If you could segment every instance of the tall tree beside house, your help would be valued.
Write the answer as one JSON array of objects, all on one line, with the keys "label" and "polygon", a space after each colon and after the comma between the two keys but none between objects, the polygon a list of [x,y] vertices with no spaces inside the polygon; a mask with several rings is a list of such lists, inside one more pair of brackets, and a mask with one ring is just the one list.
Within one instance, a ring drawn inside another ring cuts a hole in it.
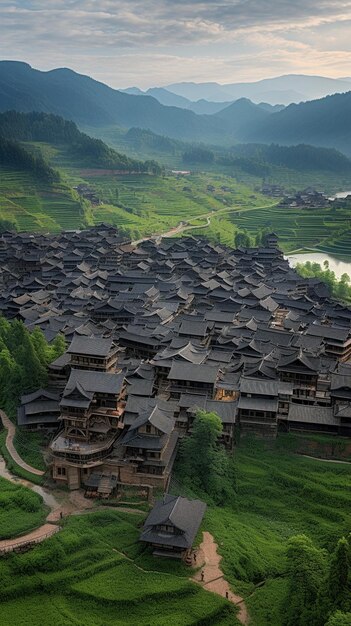
[{"label": "tall tree beside house", "polygon": [[232,475],[232,469],[227,454],[219,442],[223,427],[220,418],[216,413],[199,410],[195,418],[191,435],[184,440],[181,447],[179,465],[179,475],[183,483],[191,488],[197,488],[209,495],[217,504],[224,504],[232,491],[232,485],[229,481]]}]

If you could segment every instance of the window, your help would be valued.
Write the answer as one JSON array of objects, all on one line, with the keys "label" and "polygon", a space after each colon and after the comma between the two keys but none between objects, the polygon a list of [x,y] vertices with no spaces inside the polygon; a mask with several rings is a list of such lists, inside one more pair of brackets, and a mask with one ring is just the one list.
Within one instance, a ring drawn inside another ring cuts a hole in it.
[{"label": "window", "polygon": [[151,426],[152,425],[148,424],[146,426],[146,433],[150,434],[151,432]]},{"label": "window", "polygon": [[57,476],[66,476],[66,468],[64,467],[57,467]]}]

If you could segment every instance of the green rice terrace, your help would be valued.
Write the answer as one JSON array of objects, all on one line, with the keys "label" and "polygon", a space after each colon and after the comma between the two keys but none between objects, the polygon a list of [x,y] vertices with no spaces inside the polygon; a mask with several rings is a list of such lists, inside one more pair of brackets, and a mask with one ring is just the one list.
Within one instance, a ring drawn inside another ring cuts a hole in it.
[{"label": "green rice terrace", "polygon": [[84,214],[79,197],[75,195],[69,187],[63,183],[46,184],[40,181],[30,173],[0,166],[0,218],[14,222],[18,229],[31,231],[46,230],[55,232],[64,229],[76,228],[84,223]]},{"label": "green rice terrace", "polygon": [[[166,232],[183,222],[186,234],[192,226],[191,233],[205,235],[211,239],[232,246],[238,230],[247,232],[253,241],[258,231],[266,229],[274,230],[279,235],[280,245],[285,252],[300,250],[320,250],[331,254],[348,257],[350,253],[351,233],[350,209],[332,207],[312,209],[308,208],[297,209],[277,207],[279,200],[264,196],[257,191],[259,181],[253,177],[245,182],[240,182],[238,177],[216,172],[194,172],[189,176],[134,174],[119,175],[110,170],[78,167],[69,149],[54,147],[48,144],[33,144],[36,150],[40,149],[53,166],[61,171],[61,182],[43,183],[30,173],[3,167],[0,168],[0,219],[12,221],[19,230],[40,230],[55,231],[78,228],[102,222],[112,223],[133,239]],[[73,188],[81,184],[88,185],[100,202],[91,206],[89,202],[81,198]]]},{"label": "green rice terrace", "polygon": [[[206,590],[190,580],[192,569],[175,560],[151,557],[150,549],[137,541],[145,514],[137,510],[115,510],[97,505],[96,512],[68,517],[61,521],[61,531],[26,553],[8,555],[0,560],[1,591],[1,626],[35,626],[40,623],[50,626],[101,626],[122,624],[168,626],[237,625],[236,607],[225,599]],[[287,600],[288,579],[286,553],[288,538],[303,533],[309,536],[316,547],[332,552],[338,539],[351,532],[350,493],[351,464],[324,462],[295,455],[300,439],[287,434],[270,445],[247,440],[236,448],[231,474],[227,500],[220,506],[213,504],[210,496],[183,488],[180,468],[171,489],[207,500],[208,508],[201,528],[213,534],[222,558],[221,567],[233,590],[244,597],[252,626],[280,626],[282,622],[282,606]]]}]

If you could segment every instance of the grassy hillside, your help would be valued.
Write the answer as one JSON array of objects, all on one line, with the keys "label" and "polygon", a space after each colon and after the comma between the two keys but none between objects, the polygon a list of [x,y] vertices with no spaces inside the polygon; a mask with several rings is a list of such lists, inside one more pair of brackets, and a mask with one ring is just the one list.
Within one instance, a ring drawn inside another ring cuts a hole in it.
[{"label": "grassy hillside", "polygon": [[[211,624],[236,626],[235,608],[223,599],[203,590],[189,581],[189,569],[176,561],[152,558],[149,549],[137,541],[144,514],[105,510],[82,516],[73,516],[65,521],[62,531],[28,553],[0,560],[2,624],[28,626],[44,623],[48,626],[97,626],[133,624],[164,626]],[[281,603],[286,601],[286,548],[289,537],[302,533],[309,535],[316,545],[331,552],[338,538],[351,532],[351,523],[349,486],[351,475],[351,465],[328,463],[297,456],[293,451],[297,445],[295,436],[287,435],[268,445],[248,440],[240,443],[232,460],[235,478],[225,506],[215,506],[209,498],[203,529],[212,533],[218,545],[224,572],[233,589],[245,597],[253,626],[281,626]],[[200,493],[184,493],[181,486],[175,483],[183,495],[205,497]]]},{"label": "grassy hillside", "polygon": [[[316,544],[331,552],[339,538],[351,532],[351,523],[349,483],[351,476],[351,465],[324,462],[297,456],[292,451],[297,443],[293,436],[287,435],[270,444],[249,440],[243,442],[236,448],[233,463],[235,478],[231,496],[224,507],[210,505],[205,518],[205,528],[211,532],[217,541],[225,575],[235,590],[245,596],[253,626],[281,626],[280,603],[286,601],[286,560],[285,553],[289,536],[303,533],[309,535]],[[203,494],[190,494],[203,497]]]},{"label": "grassy hillside", "polygon": [[34,492],[19,485],[16,485],[0,477],[0,540],[19,536],[41,525],[44,521],[47,513],[47,509],[43,504],[42,498]]},{"label": "grassy hillside", "polygon": [[188,580],[190,570],[179,563],[150,557],[148,551],[138,541],[143,515],[123,513],[109,510],[82,516],[74,516],[67,520],[61,532],[26,554],[14,555],[0,562],[1,584],[1,626],[36,626],[40,623],[50,626],[107,626],[128,625],[182,626],[214,623],[219,626],[238,626],[235,607],[225,600],[206,591]]},{"label": "grassy hillside", "polygon": [[84,210],[80,200],[65,183],[61,182],[51,184],[38,180],[34,175],[23,170],[0,166],[0,219],[11,220],[19,230],[27,230],[31,231],[42,230],[56,231],[84,226],[85,222]]}]

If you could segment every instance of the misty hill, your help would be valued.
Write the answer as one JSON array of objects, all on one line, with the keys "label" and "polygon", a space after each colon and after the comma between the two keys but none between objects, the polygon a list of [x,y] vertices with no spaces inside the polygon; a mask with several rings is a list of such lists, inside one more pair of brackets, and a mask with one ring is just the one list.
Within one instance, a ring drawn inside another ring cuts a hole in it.
[{"label": "misty hill", "polygon": [[215,114],[215,117],[222,120],[226,123],[228,130],[236,136],[241,134],[245,129],[262,122],[272,115],[270,111],[263,107],[255,104],[245,98],[241,98],[222,110]]},{"label": "misty hill", "polygon": [[317,76],[295,75],[287,75],[253,82],[245,82],[228,84],[183,82],[167,85],[166,89],[191,100],[197,100],[201,98],[214,101],[235,100],[243,97],[248,98],[256,103],[265,102],[272,104],[287,104],[316,99],[336,93],[347,92],[350,88],[349,79],[335,79]]},{"label": "misty hill", "polygon": [[230,105],[232,102],[213,102],[203,99],[194,102],[182,96],[180,96],[164,88],[157,88],[159,87],[150,88],[144,92],[138,88],[133,87],[121,91],[134,95],[149,95],[155,98],[162,104],[166,106],[174,106],[192,111],[198,114],[206,114],[210,115],[216,113]]},{"label": "misty hill", "polygon": [[247,127],[240,137],[243,141],[271,143],[272,142],[287,145],[292,145],[300,143],[306,143],[318,146],[333,147],[351,156],[351,91],[344,94],[338,94],[321,99],[297,105],[291,105],[280,112],[274,113],[251,128]]},{"label": "misty hill", "polygon": [[0,64],[0,111],[13,110],[25,112],[38,111],[56,114],[82,125],[95,126],[118,125],[126,128],[137,126],[150,129],[157,133],[179,138],[190,138],[194,140],[219,140],[226,135],[226,128],[222,121],[213,117],[198,116],[191,111],[175,107],[163,106],[156,99],[149,96],[135,96],[115,90],[86,76],[78,74],[68,69],[57,69],[47,72],[42,72],[31,68],[28,64],[3,60]]},{"label": "misty hill", "polygon": [[272,165],[283,167],[298,171],[319,171],[342,172],[347,173],[351,172],[351,160],[337,150],[330,148],[319,148],[312,146],[303,144],[291,146],[282,146],[274,144],[269,145],[259,144],[238,144],[231,148],[231,156],[234,160],[238,157],[248,159],[256,163]]},{"label": "misty hill", "polygon": [[59,116],[51,114],[33,112],[28,114],[13,111],[0,114],[0,136],[22,142],[44,142],[56,145],[68,145],[71,153],[77,161],[95,167],[108,168],[131,171],[155,171],[159,169],[156,163],[138,161],[116,151],[99,139],[92,138],[80,131],[74,122],[68,121]]},{"label": "misty hill", "polygon": [[13,169],[25,171],[31,173],[34,177],[42,180],[48,183],[58,182],[60,178],[59,174],[49,166],[40,154],[32,154],[23,148],[18,142],[4,138],[3,136],[0,136],[0,166],[9,167]]}]

